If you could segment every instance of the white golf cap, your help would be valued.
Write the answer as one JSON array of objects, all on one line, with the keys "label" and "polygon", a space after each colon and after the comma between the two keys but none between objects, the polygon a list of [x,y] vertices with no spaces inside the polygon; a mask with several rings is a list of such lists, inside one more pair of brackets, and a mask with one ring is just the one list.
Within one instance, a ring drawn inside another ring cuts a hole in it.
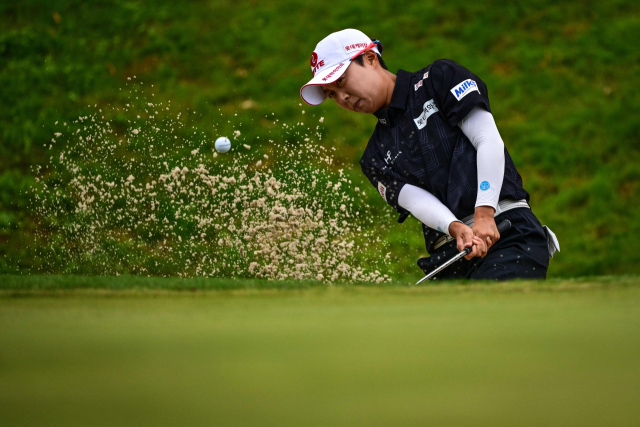
[{"label": "white golf cap", "polygon": [[327,85],[334,82],[340,78],[355,57],[370,49],[374,50],[377,54],[381,54],[381,50],[377,49],[380,42],[372,40],[359,30],[353,29],[347,29],[331,34],[319,42],[311,56],[311,69],[314,77],[300,89],[300,95],[305,102],[310,105],[319,105],[327,98],[320,85]]}]

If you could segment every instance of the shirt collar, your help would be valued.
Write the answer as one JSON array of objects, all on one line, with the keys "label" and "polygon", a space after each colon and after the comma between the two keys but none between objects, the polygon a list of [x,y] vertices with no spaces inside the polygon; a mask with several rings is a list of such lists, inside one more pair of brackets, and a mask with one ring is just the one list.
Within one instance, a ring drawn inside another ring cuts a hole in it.
[{"label": "shirt collar", "polygon": [[387,126],[391,126],[394,119],[400,111],[405,109],[412,74],[399,68],[397,73],[396,80],[390,103],[388,107],[379,110],[374,113],[380,123]]}]

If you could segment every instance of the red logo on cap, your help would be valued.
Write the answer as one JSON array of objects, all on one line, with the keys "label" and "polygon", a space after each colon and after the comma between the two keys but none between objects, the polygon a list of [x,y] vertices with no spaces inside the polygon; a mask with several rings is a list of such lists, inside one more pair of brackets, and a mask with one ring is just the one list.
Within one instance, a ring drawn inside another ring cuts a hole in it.
[{"label": "red logo on cap", "polygon": [[311,59],[310,63],[312,68],[312,72],[314,76],[318,68],[320,68],[324,66],[325,65],[324,60],[322,60],[318,61],[318,56],[316,52],[312,52]]}]

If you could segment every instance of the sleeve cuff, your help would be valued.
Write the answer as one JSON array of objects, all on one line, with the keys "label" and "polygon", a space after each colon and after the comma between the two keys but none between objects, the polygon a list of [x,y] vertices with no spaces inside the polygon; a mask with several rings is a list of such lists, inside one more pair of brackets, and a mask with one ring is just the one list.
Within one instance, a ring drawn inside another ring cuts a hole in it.
[{"label": "sleeve cuff", "polygon": [[477,201],[475,207],[476,208],[484,206],[491,207],[496,211],[497,211],[497,203],[481,201]]}]

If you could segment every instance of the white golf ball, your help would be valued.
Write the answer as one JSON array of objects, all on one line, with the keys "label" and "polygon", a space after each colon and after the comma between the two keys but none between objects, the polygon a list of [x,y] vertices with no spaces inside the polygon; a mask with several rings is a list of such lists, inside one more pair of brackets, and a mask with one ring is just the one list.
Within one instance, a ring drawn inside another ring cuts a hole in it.
[{"label": "white golf ball", "polygon": [[219,137],[215,142],[215,149],[219,152],[221,153],[225,153],[229,151],[231,147],[231,143],[229,139],[226,137]]}]

